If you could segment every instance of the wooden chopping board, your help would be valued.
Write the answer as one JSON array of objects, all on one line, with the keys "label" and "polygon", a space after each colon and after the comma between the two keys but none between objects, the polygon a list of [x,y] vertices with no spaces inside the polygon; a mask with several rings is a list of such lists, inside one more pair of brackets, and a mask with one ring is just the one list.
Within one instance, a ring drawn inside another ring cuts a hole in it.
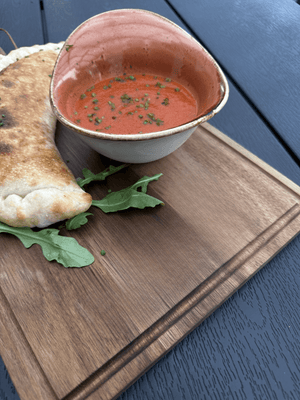
[{"label": "wooden chopping board", "polygon": [[[149,184],[148,193],[162,200],[166,205],[144,210],[130,210],[106,215],[94,207],[88,224],[76,231],[68,232],[64,230],[60,233],[74,237],[93,254],[96,260],[93,265],[79,269],[66,269],[59,264],[45,260],[38,244],[27,250],[18,239],[8,234],[1,234],[0,273],[0,326],[1,354],[22,400],[40,399],[47,400],[114,399],[208,316],[263,266],[300,231],[299,187],[207,123],[204,123],[180,149],[164,159],[147,164],[131,166],[108,178],[106,182],[90,184],[86,189],[96,199],[101,199],[109,190],[119,190],[132,184],[145,175],[149,176],[162,172],[163,176],[157,181]],[[103,158],[58,124],[56,138],[58,148],[75,176],[80,176],[85,166],[95,173],[116,162]],[[103,248],[106,252],[105,257],[99,254]]]}]

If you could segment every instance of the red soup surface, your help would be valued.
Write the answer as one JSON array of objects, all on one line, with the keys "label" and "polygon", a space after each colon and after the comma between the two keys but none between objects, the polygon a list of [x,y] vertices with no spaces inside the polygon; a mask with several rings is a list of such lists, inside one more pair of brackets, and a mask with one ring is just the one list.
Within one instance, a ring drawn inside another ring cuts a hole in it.
[{"label": "red soup surface", "polygon": [[189,91],[185,87],[169,78],[144,74],[138,75],[129,75],[124,73],[123,75],[98,82],[94,86],[85,89],[79,97],[75,104],[74,114],[69,117],[77,124],[87,129],[102,132],[117,134],[137,134],[153,132],[169,129],[186,123],[196,118],[197,114],[197,106],[196,101]]}]

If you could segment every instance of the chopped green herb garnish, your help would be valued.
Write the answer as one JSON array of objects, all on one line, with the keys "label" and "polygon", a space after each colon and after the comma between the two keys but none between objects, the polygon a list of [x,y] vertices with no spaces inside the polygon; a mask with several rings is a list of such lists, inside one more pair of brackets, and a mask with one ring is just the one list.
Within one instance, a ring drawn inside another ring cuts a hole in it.
[{"label": "chopped green herb garnish", "polygon": [[69,51],[73,46],[74,45],[66,45],[66,51]]},{"label": "chopped green herb garnish", "polygon": [[115,104],[113,102],[109,101],[108,100],[108,104],[111,106],[111,110],[114,110],[115,108]]},{"label": "chopped green herb garnish", "polygon": [[83,99],[87,96],[85,94],[81,94],[80,98]]},{"label": "chopped green herb garnish", "polygon": [[179,88],[175,88],[175,91],[178,92],[181,90]]},{"label": "chopped green herb garnish", "polygon": [[105,250],[101,250],[100,253],[103,257],[106,253],[106,251]]},{"label": "chopped green herb garnish", "polygon": [[128,104],[134,101],[133,100],[128,94],[123,94],[121,97],[122,102]]},{"label": "chopped green herb garnish", "polygon": [[171,78],[166,78],[165,81],[167,82],[171,82]]}]

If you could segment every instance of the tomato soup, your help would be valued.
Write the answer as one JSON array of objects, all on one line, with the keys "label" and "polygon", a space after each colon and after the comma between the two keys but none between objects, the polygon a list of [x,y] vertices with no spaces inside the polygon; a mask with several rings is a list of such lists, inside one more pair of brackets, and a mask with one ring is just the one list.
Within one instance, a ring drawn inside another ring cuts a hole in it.
[{"label": "tomato soup", "polygon": [[98,82],[90,88],[86,88],[77,99],[73,113],[69,117],[75,123],[84,128],[101,132],[117,134],[139,134],[159,131],[169,129],[186,123],[196,118],[197,114],[197,106],[196,101],[192,95],[185,87],[169,78],[145,74],[129,75],[124,73],[123,75]]}]

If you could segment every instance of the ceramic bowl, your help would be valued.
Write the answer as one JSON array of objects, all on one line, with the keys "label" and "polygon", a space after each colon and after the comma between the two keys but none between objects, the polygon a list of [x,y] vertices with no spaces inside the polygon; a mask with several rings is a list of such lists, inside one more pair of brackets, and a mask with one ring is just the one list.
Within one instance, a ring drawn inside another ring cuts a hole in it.
[{"label": "ceramic bowl", "polygon": [[[214,59],[196,40],[176,24],[157,14],[147,11],[135,9],[120,9],[96,15],[84,22],[70,34],[60,52],[53,73],[50,88],[50,101],[57,119],[70,130],[70,140],[72,140],[72,134],[76,134],[93,149],[105,156],[118,161],[132,163],[145,163],[165,157],[180,147],[191,135],[199,124],[210,119],[223,108],[228,98],[229,90],[226,78]],[[98,81],[121,75],[126,71],[132,74],[144,73],[169,77],[187,87],[196,100],[198,109],[196,118],[174,128],[153,133],[119,135],[85,129],[71,121],[70,114],[83,86],[90,87]]]}]

